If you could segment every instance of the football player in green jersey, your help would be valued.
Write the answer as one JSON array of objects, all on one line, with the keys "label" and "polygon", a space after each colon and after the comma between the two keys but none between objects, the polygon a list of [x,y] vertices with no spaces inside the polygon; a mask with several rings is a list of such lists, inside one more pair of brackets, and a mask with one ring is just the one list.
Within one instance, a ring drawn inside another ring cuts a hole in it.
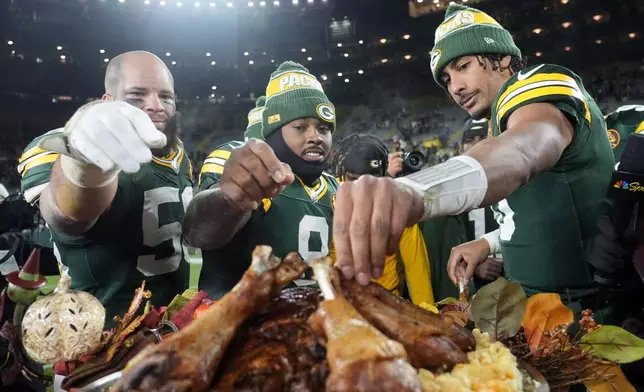
[{"label": "football player in green jersey", "polygon": [[[405,226],[434,216],[451,215],[494,204],[501,215],[499,244],[489,244],[483,239],[482,258],[454,254],[447,269],[454,282],[463,283],[471,278],[477,265],[489,254],[502,250],[505,273],[509,279],[520,283],[528,294],[543,292],[559,292],[565,302],[588,303],[595,297],[596,291],[583,248],[596,232],[597,219],[608,206],[605,197],[614,163],[603,116],[577,75],[560,65],[540,64],[527,68],[509,32],[488,15],[476,9],[453,3],[447,9],[444,22],[437,28],[430,66],[436,82],[448,92],[455,102],[475,118],[490,118],[493,136],[479,143],[466,153],[435,166],[396,180],[363,176],[358,181],[342,184],[338,192],[333,232],[339,267],[347,277],[356,276],[360,283],[367,284],[372,273],[381,269],[386,251],[393,252]],[[384,238],[389,249],[379,247]]]},{"label": "football player in green jersey", "polygon": [[116,56],[108,65],[105,77],[105,93],[102,100],[81,107],[63,129],[54,130],[34,140],[25,150],[18,168],[22,176],[22,189],[26,199],[32,203],[39,200],[40,209],[51,230],[62,272],[71,275],[73,288],[89,292],[98,298],[106,308],[106,321],[109,326],[113,317],[126,311],[137,287],[146,279],[146,288],[152,291],[152,303],[157,306],[167,305],[174,296],[187,288],[189,271],[181,241],[183,214],[192,194],[191,164],[178,138],[179,127],[176,110],[173,77],[163,62],[151,53],[136,51]]},{"label": "football player in green jersey", "polygon": [[613,150],[615,161],[619,162],[627,140],[630,134],[635,133],[640,133],[644,132],[644,105],[626,105],[619,108],[605,117],[609,141]]},{"label": "football player in green jersey", "polygon": [[330,251],[334,195],[338,185],[334,177],[323,172],[326,168],[335,124],[335,110],[316,78],[301,65],[286,61],[273,73],[266,90],[266,100],[262,116],[261,138],[251,138],[243,146],[226,151],[214,151],[212,156],[226,161],[211,162],[220,165],[208,168],[219,172],[220,177],[206,183],[209,173],[202,171],[200,191],[189,205],[184,223],[185,239],[192,245],[203,250],[203,262],[199,286],[217,299],[233,288],[249,265],[252,251],[256,245],[265,244],[272,246],[275,254],[281,257],[292,251],[298,251],[304,259],[328,255]]}]

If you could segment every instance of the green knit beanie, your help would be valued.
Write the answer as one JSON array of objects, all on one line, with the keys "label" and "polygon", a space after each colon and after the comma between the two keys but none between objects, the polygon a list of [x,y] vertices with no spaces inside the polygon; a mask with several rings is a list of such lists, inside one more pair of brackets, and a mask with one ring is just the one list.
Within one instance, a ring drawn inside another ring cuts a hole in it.
[{"label": "green knit beanie", "polygon": [[444,20],[440,26],[436,29],[434,46],[431,52],[430,66],[435,80],[441,87],[446,88],[440,77],[444,69],[451,61],[463,56],[481,54],[497,54],[521,56],[521,52],[514,42],[510,33],[491,17],[482,11],[458,4],[452,3],[447,9]]},{"label": "green knit beanie", "polygon": [[262,114],[266,100],[266,96],[262,96],[257,99],[255,107],[249,112],[248,117],[248,125],[246,130],[244,133],[244,137],[245,141],[246,141],[252,138],[257,138],[261,139],[262,129]]},{"label": "green knit beanie", "polygon": [[305,67],[295,62],[288,61],[281,64],[276,71],[272,73],[266,91],[266,101],[263,113],[262,130],[262,135],[264,139],[288,123],[301,118],[317,118],[331,125],[334,131],[336,123],[335,107],[326,96],[320,83]]}]

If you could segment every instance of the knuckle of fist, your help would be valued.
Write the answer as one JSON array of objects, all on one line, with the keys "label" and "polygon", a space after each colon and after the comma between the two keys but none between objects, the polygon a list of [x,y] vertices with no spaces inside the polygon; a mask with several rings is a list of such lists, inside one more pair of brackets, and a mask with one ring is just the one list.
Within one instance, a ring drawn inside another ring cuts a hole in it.
[{"label": "knuckle of fist", "polygon": [[370,226],[360,221],[356,221],[351,223],[349,230],[351,235],[354,236],[362,236],[368,234]]},{"label": "knuckle of fist", "polygon": [[371,224],[371,230],[377,234],[382,235],[388,235],[389,233],[390,225],[389,221],[381,218],[377,218],[379,219],[374,219]]}]

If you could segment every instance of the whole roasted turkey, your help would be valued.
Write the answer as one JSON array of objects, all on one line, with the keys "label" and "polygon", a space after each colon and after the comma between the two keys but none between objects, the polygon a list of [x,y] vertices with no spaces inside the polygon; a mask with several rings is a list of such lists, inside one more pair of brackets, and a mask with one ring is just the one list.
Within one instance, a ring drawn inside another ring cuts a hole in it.
[{"label": "whole roasted turkey", "polygon": [[426,368],[439,373],[467,360],[466,352],[474,349],[474,339],[471,333],[446,318],[425,311],[373,284],[363,287],[353,282],[341,280],[327,257],[311,263],[320,288],[283,288],[303,273],[308,266],[295,252],[281,260],[274,256],[269,246],[259,246],[254,251],[251,265],[235,288],[187,327],[156,345],[147,347],[128,363],[114,391],[251,391],[255,392],[302,391],[421,391],[416,368]]}]

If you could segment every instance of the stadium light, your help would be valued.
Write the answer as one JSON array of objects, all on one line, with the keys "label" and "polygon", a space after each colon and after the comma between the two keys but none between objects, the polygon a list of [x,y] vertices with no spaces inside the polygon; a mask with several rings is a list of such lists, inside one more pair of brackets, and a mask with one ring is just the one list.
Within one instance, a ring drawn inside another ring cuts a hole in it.
[{"label": "stadium light", "polygon": [[336,75],[339,77],[342,77],[343,74],[340,72]]},{"label": "stadium light", "polygon": [[272,58],[271,63],[275,63],[275,60],[273,59]]},{"label": "stadium light", "polygon": [[259,5],[263,7],[266,6],[266,2],[264,1],[260,1]]},{"label": "stadium light", "polygon": [[364,42],[363,40],[359,40],[358,42],[361,46]]},{"label": "stadium light", "polygon": [[249,52],[244,52],[244,56],[249,56]]},{"label": "stadium light", "polygon": [[56,47],[58,51],[61,51],[63,49],[62,46],[58,46]]},{"label": "stadium light", "polygon": [[358,73],[358,74],[362,74],[365,72],[363,70],[359,70]]},{"label": "stadium light", "polygon": [[634,32],[632,32],[628,34],[629,38],[633,39],[638,35]]},{"label": "stadium light", "polygon": [[172,61],[172,65],[176,65],[176,61]]},{"label": "stadium light", "polygon": [[207,57],[210,57],[211,55],[210,51],[209,53],[208,51],[206,54]]},{"label": "stadium light", "polygon": [[600,21],[601,20],[603,16],[600,14],[595,15],[593,16],[593,20],[598,21]]},{"label": "stadium light", "polygon": [[536,57],[541,57],[542,55],[542,53],[541,52],[537,52],[535,53]]},{"label": "stadium light", "polygon": [[565,5],[566,4],[568,4],[569,0],[561,0],[561,3]]},{"label": "stadium light", "polygon": [[350,56],[349,55],[348,53],[344,53],[343,55],[345,58]]},{"label": "stadium light", "polygon": [[328,78],[326,75],[321,75],[321,78],[326,81]]},{"label": "stadium light", "polygon": [[305,50],[307,49],[303,48],[302,47],[301,52],[305,53],[307,51]]},{"label": "stadium light", "polygon": [[106,63],[110,62],[109,61],[109,58],[105,58],[104,61]]},{"label": "stadium light", "polygon": [[386,62],[387,64],[388,60],[387,58],[383,58],[382,60],[381,58],[381,63],[385,64]]},{"label": "stadium light", "polygon": [[533,29],[532,33],[533,31],[533,33],[538,35],[539,34],[543,31],[542,30],[541,28],[537,28]]},{"label": "stadium light", "polygon": [[177,2],[176,6],[177,4],[177,7],[181,7],[182,6],[182,2]]},{"label": "stadium light", "polygon": [[166,2],[162,0],[161,2],[160,0],[160,5],[163,6],[167,5],[166,4]]},{"label": "stadium light", "polygon": [[567,21],[563,23],[562,22],[562,27],[567,29],[569,27],[573,24],[572,23],[568,21]]},{"label": "stadium light", "polygon": [[199,2],[195,2],[194,5],[194,6],[198,8],[199,6],[200,8],[200,3]]},{"label": "stadium light", "polygon": [[144,3],[145,5],[149,5],[150,3],[150,1],[149,0],[145,0]]},{"label": "stadium light", "polygon": [[251,59],[249,62],[250,65],[253,65],[254,63],[253,59],[252,61]]},{"label": "stadium light", "polygon": [[211,94],[210,97],[213,98],[215,97],[215,94]]},{"label": "stadium light", "polygon": [[308,3],[312,3],[315,1],[313,0],[307,0]]},{"label": "stadium light", "polygon": [[423,3],[424,0],[417,0],[418,3]]},{"label": "stadium light", "polygon": [[411,35],[407,34],[405,34],[404,36],[403,34],[403,39],[407,40],[411,38]]},{"label": "stadium light", "polygon": [[312,57],[307,57],[308,62],[309,61],[312,61],[313,60]]},{"label": "stadium light", "polygon": [[280,4],[281,3],[277,0],[276,0],[273,2],[274,6],[279,6]]},{"label": "stadium light", "polygon": [[217,88],[217,86],[212,86],[211,88],[212,90],[216,90]]},{"label": "stadium light", "polygon": [[211,2],[209,5],[211,6],[209,7],[215,7],[216,3],[215,5],[215,2]]},{"label": "stadium light", "polygon": [[60,58],[61,60],[65,60],[66,58],[66,56],[65,55],[61,55]]},{"label": "stadium light", "polygon": [[407,60],[410,60],[412,56],[410,55],[406,55],[403,57]]},{"label": "stadium light", "polygon": [[380,38],[380,43],[383,44],[385,44],[387,41],[387,39],[383,38],[381,40]]},{"label": "stadium light", "polygon": [[126,1],[124,0],[119,0],[120,3],[124,3]]},{"label": "stadium light", "polygon": [[299,3],[299,1],[297,0],[292,0],[292,4],[294,5],[298,5]]},{"label": "stadium light", "polygon": [[255,4],[251,1],[252,2],[248,2],[248,7],[253,7],[254,5]]},{"label": "stadium light", "polygon": [[227,5],[227,7],[232,8],[233,7],[233,3],[232,2],[228,2]]},{"label": "stadium light", "polygon": [[99,52],[99,53],[104,54],[105,52],[105,50],[104,49],[100,49]]},{"label": "stadium light", "polygon": [[214,66],[215,64],[216,66],[216,62],[215,61],[211,61],[211,63],[210,64]]},{"label": "stadium light", "polygon": [[167,52],[165,53],[166,57],[167,57],[171,56],[171,53],[169,52]]},{"label": "stadium light", "polygon": [[342,43],[338,43],[337,45],[338,47],[342,47]]},{"label": "stadium light", "polygon": [[349,83],[351,81],[347,78],[345,78],[344,81],[345,83]]},{"label": "stadium light", "polygon": [[15,43],[11,40],[8,40],[7,43],[8,45],[12,45]]}]

